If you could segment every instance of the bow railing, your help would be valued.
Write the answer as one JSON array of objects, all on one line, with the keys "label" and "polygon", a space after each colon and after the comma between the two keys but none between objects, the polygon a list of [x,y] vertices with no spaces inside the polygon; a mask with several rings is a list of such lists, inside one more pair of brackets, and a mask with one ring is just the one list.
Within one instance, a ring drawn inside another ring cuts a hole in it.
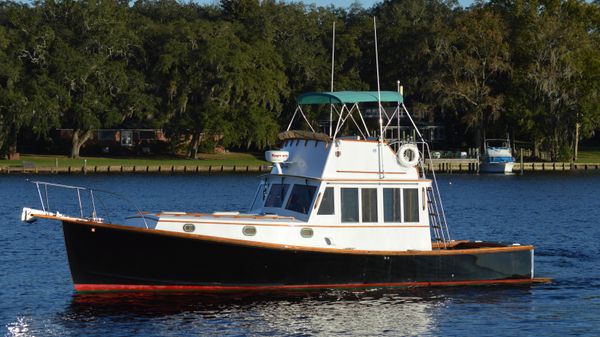
[{"label": "bow railing", "polygon": [[[105,218],[112,224],[110,213],[102,196],[107,196],[126,202],[129,206],[134,208],[143,221],[146,228],[149,228],[143,212],[129,199],[116,193],[99,189],[94,189],[86,187],[39,181],[26,180],[35,185],[37,189],[37,193],[41,204],[41,210],[37,210],[29,208],[23,208],[22,221],[29,222],[35,221],[38,215],[46,216],[61,217],[63,215],[57,206],[51,205],[49,191],[52,189],[60,189],[68,191],[73,191],[76,196],[76,209],[79,214],[79,219],[97,222],[104,222]],[[98,206],[100,206],[104,217],[99,216]]]}]

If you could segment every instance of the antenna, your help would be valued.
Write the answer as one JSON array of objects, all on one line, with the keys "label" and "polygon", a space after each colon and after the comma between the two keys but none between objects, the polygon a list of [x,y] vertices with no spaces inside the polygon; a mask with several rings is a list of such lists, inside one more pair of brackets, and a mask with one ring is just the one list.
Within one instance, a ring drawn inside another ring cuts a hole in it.
[{"label": "antenna", "polygon": [[330,88],[332,93],[334,89],[334,71],[335,51],[335,31],[336,33],[335,26],[336,23],[334,19],[333,23],[332,34],[332,49],[331,68],[331,84]]},{"label": "antenna", "polygon": [[[399,143],[400,141],[400,121],[401,115],[400,108],[400,104],[398,104],[397,110],[398,108],[397,116],[397,120],[396,139]],[[398,93],[402,96],[403,99],[403,86],[400,85],[400,80],[397,80],[397,89]]]},{"label": "antenna", "polygon": [[374,28],[375,48],[376,66],[377,84],[378,100],[379,122],[380,131],[379,136],[379,143],[383,142],[383,129],[382,122],[381,100],[380,81],[379,68],[378,53],[377,32],[376,19],[377,18],[373,17]]},{"label": "antenna", "polygon": [[[335,52],[335,22],[336,24],[335,18],[333,22],[332,35],[332,48],[331,69],[331,82],[330,91],[333,92],[334,90],[334,74]],[[332,127],[333,109],[333,105],[330,105],[330,110],[329,131],[329,137],[332,137]]]},{"label": "antenna", "polygon": [[378,102],[379,122],[379,132],[378,151],[379,173],[379,177],[380,179],[384,178],[384,173],[382,153],[383,135],[383,127],[381,98],[380,83],[379,68],[378,53],[377,32],[376,19],[374,16],[373,19],[374,28],[375,48],[376,64],[377,84]]}]

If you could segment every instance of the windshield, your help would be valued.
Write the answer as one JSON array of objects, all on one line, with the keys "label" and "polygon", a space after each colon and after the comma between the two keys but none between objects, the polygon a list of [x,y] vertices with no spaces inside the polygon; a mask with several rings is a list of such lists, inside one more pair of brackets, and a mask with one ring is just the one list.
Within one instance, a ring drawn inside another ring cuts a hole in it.
[{"label": "windshield", "polygon": [[286,207],[286,209],[294,211],[305,214],[308,214],[316,190],[316,186],[304,185],[294,185]]},{"label": "windshield", "polygon": [[284,200],[286,195],[289,188],[289,184],[273,184],[270,191],[265,203],[265,207],[273,207],[277,208],[282,206]]}]

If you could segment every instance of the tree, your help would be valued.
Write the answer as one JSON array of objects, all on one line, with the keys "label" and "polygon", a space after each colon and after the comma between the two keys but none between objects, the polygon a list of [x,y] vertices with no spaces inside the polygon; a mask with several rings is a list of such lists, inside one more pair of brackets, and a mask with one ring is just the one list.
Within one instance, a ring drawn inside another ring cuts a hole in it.
[{"label": "tree", "polygon": [[597,66],[598,48],[589,34],[594,31],[591,16],[594,6],[577,1],[524,2],[513,10],[514,15],[512,19],[515,30],[515,65],[518,74],[515,78],[515,87],[523,89],[519,104],[510,104],[514,114],[523,114],[517,120],[534,139],[534,152],[537,153],[542,145],[548,149],[552,160],[569,160],[576,151],[581,129],[584,123],[585,135],[590,136],[598,126],[598,106],[594,102],[598,94],[597,83],[598,70]]},{"label": "tree", "polygon": [[451,34],[447,45],[443,46],[444,52],[440,54],[445,60],[447,70],[442,80],[437,85],[437,90],[441,91],[450,105],[460,115],[467,128],[474,128],[476,146],[480,147],[490,123],[498,119],[503,108],[504,98],[502,91],[496,89],[496,85],[503,76],[507,76],[511,72],[510,57],[506,24],[501,16],[484,7],[475,7],[470,10],[457,15],[450,26]]},{"label": "tree", "polygon": [[[450,22],[454,16],[452,9],[457,3],[453,1],[433,0],[403,0],[384,2],[375,9],[375,14],[378,20],[380,59],[381,85],[385,87],[394,86],[398,80],[405,88],[404,92],[410,104],[412,113],[422,118],[426,118],[431,122],[435,121],[436,113],[441,113],[442,101],[446,92],[443,86],[438,85],[447,70],[447,47],[451,37],[448,33],[451,29]],[[373,49],[369,43],[366,69],[363,70],[363,78],[370,78],[369,83],[375,83],[375,70]],[[372,27],[368,31],[367,41],[372,40]]]},{"label": "tree", "polygon": [[0,5],[0,154],[10,156],[16,153],[17,147],[17,136],[24,125],[29,126],[33,133],[42,137],[47,136],[50,128],[58,125],[58,116],[59,98],[63,93],[48,76],[48,55],[50,46],[54,38],[54,32],[45,24],[38,7],[31,7],[21,4],[6,2]]},{"label": "tree", "polygon": [[51,75],[55,81],[61,84],[68,94],[65,100],[61,103],[62,125],[73,129],[72,147],[70,153],[70,157],[78,157],[82,145],[89,140],[95,130],[102,127],[109,127],[122,122],[138,110],[133,107],[140,100],[132,99],[128,95],[139,81],[129,81],[127,74],[127,63],[131,50],[130,42],[135,39],[127,28],[127,2],[105,2],[65,0],[60,2],[48,1],[43,4],[44,14],[56,35],[51,54]]}]

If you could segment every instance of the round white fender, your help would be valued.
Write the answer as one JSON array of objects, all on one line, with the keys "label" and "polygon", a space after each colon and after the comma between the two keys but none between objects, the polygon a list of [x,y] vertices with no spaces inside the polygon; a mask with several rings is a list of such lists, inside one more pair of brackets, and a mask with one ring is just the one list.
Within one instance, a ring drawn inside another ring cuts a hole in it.
[{"label": "round white fender", "polygon": [[403,144],[399,149],[397,154],[398,160],[400,165],[404,167],[412,167],[418,164],[420,158],[419,153],[418,147],[414,144]]}]

